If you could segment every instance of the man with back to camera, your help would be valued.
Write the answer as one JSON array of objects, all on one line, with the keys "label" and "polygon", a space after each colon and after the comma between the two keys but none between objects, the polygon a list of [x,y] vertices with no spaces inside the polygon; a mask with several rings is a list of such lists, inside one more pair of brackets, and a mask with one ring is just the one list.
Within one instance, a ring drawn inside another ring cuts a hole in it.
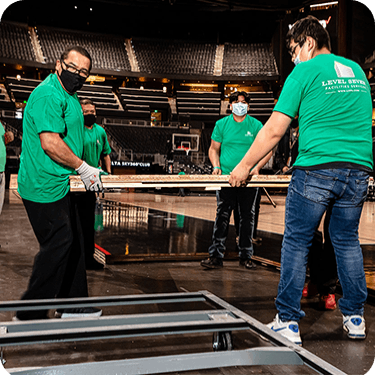
[{"label": "man with back to camera", "polygon": [[[252,240],[254,225],[255,203],[258,192],[258,188],[239,187],[234,189],[229,187],[216,190],[217,210],[212,239],[212,244],[209,248],[209,258],[201,261],[201,266],[210,269],[222,268],[225,249],[225,243],[228,233],[230,217],[233,210],[237,208],[239,217],[238,232],[239,239],[237,247],[239,251],[240,265],[248,269],[252,269],[256,267],[252,260],[253,252]],[[214,169],[213,174],[229,174],[245,154],[262,127],[262,123],[247,114],[250,100],[248,94],[242,91],[237,91],[229,96],[229,100],[232,114],[217,121],[211,137],[211,145],[209,151],[209,157]],[[257,175],[273,154],[271,152],[255,166],[253,173]]]},{"label": "man with back to camera", "polygon": [[253,145],[232,173],[229,181],[232,186],[238,186],[248,177],[253,165],[276,145],[287,129],[292,119],[299,114],[299,154],[295,164],[286,200],[285,215],[285,230],[281,255],[281,271],[276,306],[278,313],[274,321],[268,326],[298,345],[302,345],[298,323],[305,314],[301,309],[300,302],[305,279],[308,250],[311,246],[314,233],[325,211],[331,207],[329,233],[336,257],[338,274],[344,296],[339,301],[339,307],[343,315],[343,327],[350,339],[365,339],[364,307],[367,292],[362,253],[358,237],[359,220],[367,193],[368,179],[373,166],[371,130],[372,126],[372,103],[369,85],[364,72],[357,63],[331,53],[329,35],[316,18],[309,16],[296,22],[287,34],[287,46],[296,66],[285,82],[280,98],[270,118],[258,135]]},{"label": "man with back to camera", "polygon": [[[105,130],[101,126],[96,123],[96,108],[93,102],[89,99],[83,99],[80,101],[84,118],[84,135],[83,160],[93,167],[98,168],[101,161],[101,157],[103,157],[104,170],[110,174],[111,172],[111,162],[110,155],[111,151]],[[95,213],[96,193],[93,191],[87,191],[84,193],[77,193],[78,197],[77,201],[78,211],[81,222],[84,244],[85,261],[86,269],[96,270],[103,269],[103,265],[95,261],[93,257],[95,243],[94,239],[95,235]]]},{"label": "man with back to camera", "polygon": [[[31,94],[24,111],[22,149],[18,179],[18,191],[23,200],[29,219],[39,243],[40,249],[34,260],[34,264],[27,291],[22,296],[22,300],[76,297],[88,297],[88,292],[83,250],[80,244],[81,230],[77,216],[74,194],[69,193],[69,176],[77,172],[81,177],[87,190],[98,191],[102,189],[99,170],[90,166],[82,160],[83,148],[83,120],[82,109],[76,93],[83,85],[91,70],[91,58],[88,52],[80,46],[67,48],[56,63],[56,72],[49,75]],[[63,318],[101,315],[101,310],[93,308],[57,310],[57,315]],[[17,311],[15,319],[24,320],[47,318],[47,310]]]}]

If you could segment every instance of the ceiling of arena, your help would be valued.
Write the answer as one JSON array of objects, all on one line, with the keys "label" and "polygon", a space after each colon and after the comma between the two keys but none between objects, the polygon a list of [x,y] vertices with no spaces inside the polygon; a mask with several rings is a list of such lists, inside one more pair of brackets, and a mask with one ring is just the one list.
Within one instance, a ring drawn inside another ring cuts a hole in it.
[{"label": "ceiling of arena", "polygon": [[108,0],[94,0],[97,2],[102,2],[134,7],[135,6],[141,7],[144,9],[160,8],[162,6],[174,8],[175,10],[192,9],[199,11],[207,11],[211,12],[216,11],[220,12],[225,11],[258,10],[267,11],[283,11],[297,9],[310,4],[326,2],[326,0],[282,0],[284,1],[276,0],[206,0]]}]

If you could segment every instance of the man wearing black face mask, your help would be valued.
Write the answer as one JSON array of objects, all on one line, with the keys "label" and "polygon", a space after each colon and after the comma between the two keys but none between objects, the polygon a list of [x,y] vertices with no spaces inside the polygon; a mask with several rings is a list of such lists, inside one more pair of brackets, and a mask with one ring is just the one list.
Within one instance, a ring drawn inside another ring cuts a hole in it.
[{"label": "man wearing black face mask", "polygon": [[[110,157],[111,149],[108,142],[106,132],[101,126],[96,123],[96,109],[94,103],[89,99],[84,99],[80,101],[84,118],[84,146],[83,159],[91,166],[96,168],[100,165],[101,157],[103,157],[103,166],[107,173],[111,173],[111,161]],[[78,206],[78,210],[82,228],[84,243],[85,261],[86,269],[96,270],[104,268],[102,264],[95,261],[93,257],[95,243],[94,240],[95,232],[94,228],[95,220],[95,210],[96,194],[92,191],[87,191],[84,193],[79,193]]]},{"label": "man wearing black face mask", "polygon": [[[81,229],[77,214],[75,196],[70,193],[69,176],[77,172],[81,177],[87,190],[99,191],[102,187],[99,169],[90,166],[82,159],[84,121],[80,104],[75,91],[81,88],[91,69],[91,58],[88,52],[81,47],[72,47],[64,51],[56,66],[56,73],[48,76],[31,94],[24,112],[22,149],[18,179],[18,191],[22,199],[35,234],[41,248],[36,256],[27,291],[22,296],[22,300],[84,297],[88,297],[88,291],[83,250],[81,246]],[[58,312],[58,317],[67,318],[101,315],[101,310],[94,308],[84,308],[80,309],[67,309]],[[19,320],[46,319],[48,310],[31,310],[29,311],[18,311],[15,318]]]}]

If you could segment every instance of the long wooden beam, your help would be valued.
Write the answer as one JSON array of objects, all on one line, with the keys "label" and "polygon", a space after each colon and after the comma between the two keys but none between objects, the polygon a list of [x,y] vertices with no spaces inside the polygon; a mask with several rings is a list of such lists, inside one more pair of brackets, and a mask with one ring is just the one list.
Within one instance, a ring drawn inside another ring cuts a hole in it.
[{"label": "long wooden beam", "polygon": [[[193,188],[197,187],[204,188],[208,190],[214,190],[223,187],[230,187],[229,182],[229,175],[105,175],[101,177],[104,189],[146,188],[168,188],[173,187],[177,188],[182,187]],[[247,187],[266,187],[287,188],[291,180],[291,176],[279,175],[257,175],[248,180]],[[74,192],[85,191],[84,185],[79,176],[70,176],[70,190]]]}]

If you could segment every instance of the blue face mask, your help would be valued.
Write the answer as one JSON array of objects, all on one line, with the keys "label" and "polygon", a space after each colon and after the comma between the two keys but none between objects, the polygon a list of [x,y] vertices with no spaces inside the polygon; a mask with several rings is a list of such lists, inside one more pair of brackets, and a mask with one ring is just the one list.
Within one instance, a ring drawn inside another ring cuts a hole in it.
[{"label": "blue face mask", "polygon": [[[303,61],[300,60],[300,54],[305,43],[301,46],[301,47],[299,52],[294,61],[293,61],[295,65],[296,66],[303,62]],[[309,58],[308,59],[309,61]]]},{"label": "blue face mask", "polygon": [[238,116],[243,116],[247,114],[248,106],[248,104],[247,103],[243,103],[239,102],[240,103],[233,103],[232,106],[232,113]]}]

